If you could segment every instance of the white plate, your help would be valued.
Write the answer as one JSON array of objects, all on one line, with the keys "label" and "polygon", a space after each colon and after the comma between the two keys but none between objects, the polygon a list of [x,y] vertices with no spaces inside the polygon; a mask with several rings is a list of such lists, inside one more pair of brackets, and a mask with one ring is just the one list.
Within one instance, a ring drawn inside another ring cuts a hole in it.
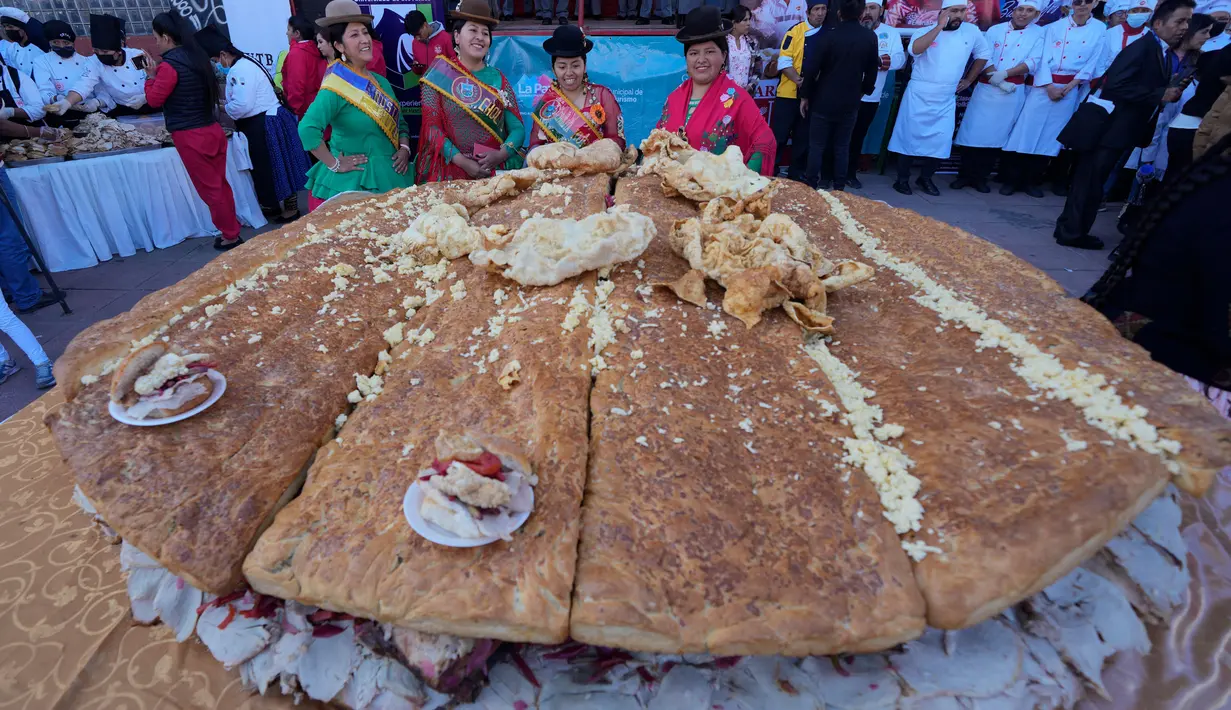
[{"label": "white plate", "polygon": [[144,427],[159,426],[178,422],[189,418],[205,410],[218,401],[226,390],[226,380],[224,376],[215,370],[207,370],[206,375],[214,382],[214,389],[211,395],[206,401],[194,408],[173,417],[154,419],[133,419],[124,413],[126,408],[114,402],[109,402],[109,413],[116,420],[127,425]]},{"label": "white plate", "polygon": [[[460,537],[422,518],[419,511],[424,495],[417,480],[409,486],[403,501],[404,514],[412,529],[427,540],[445,546],[464,548],[483,546],[502,539],[498,536],[490,536],[479,538],[466,538]],[[528,511],[513,517],[516,523],[513,533],[520,529],[528,519],[532,512]],[[530,489],[533,503],[533,488]]]}]

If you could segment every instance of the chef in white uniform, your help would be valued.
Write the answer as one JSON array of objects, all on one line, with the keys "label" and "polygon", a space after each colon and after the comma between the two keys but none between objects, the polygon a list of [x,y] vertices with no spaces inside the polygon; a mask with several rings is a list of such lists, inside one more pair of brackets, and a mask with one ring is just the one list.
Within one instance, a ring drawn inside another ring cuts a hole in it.
[{"label": "chef in white uniform", "polygon": [[[968,88],[980,74],[990,57],[990,48],[976,25],[964,21],[967,9],[966,0],[944,0],[936,26],[918,29],[912,34],[908,48],[914,60],[912,75],[905,90],[888,149],[898,154],[898,177],[892,188],[902,194],[911,195],[910,170],[913,162],[920,163],[920,174],[915,184],[928,195],[940,195],[931,178],[940,161],[950,156],[956,119],[956,94]],[[967,71],[966,66],[972,54],[975,60]]]},{"label": "chef in white uniform", "polygon": [[1109,30],[1118,26],[1124,22],[1125,16],[1127,9],[1127,0],[1106,0],[1103,7],[1103,12],[1104,22]]},{"label": "chef in white uniform", "polygon": [[30,125],[42,120],[45,115],[44,105],[41,94],[32,78],[22,73],[14,67],[6,65],[0,60],[0,119],[8,120]]},{"label": "chef in white uniform", "polygon": [[20,9],[9,7],[0,7],[0,26],[4,33],[4,39],[0,41],[0,57],[7,64],[32,77],[45,105],[54,102],[55,92],[50,70],[46,62],[46,53],[30,42],[27,32],[27,25],[31,20],[30,16]]},{"label": "chef in white uniform", "polygon": [[1009,21],[995,25],[986,31],[985,39],[990,48],[991,57],[974,90],[955,140],[956,145],[962,146],[960,175],[951,185],[952,190],[970,186],[980,193],[989,193],[988,179],[999,155],[1025,103],[1025,76],[1037,72],[1042,56],[1043,29],[1036,24],[1041,0],[1019,0]]},{"label": "chef in white uniform", "polygon": [[1000,194],[1009,195],[1020,189],[1033,197],[1040,198],[1044,195],[1036,186],[1049,159],[1059,154],[1061,147],[1057,137],[1089,90],[1089,85],[1100,65],[1105,29],[1105,25],[1092,17],[1095,0],[1074,0],[1072,14],[1045,27],[1042,59],[1033,80],[1033,86],[1027,92],[1025,104],[1004,148],[1001,174],[1004,181]]},{"label": "chef in white uniform", "polygon": [[1206,53],[1217,51],[1231,44],[1231,0],[1212,0],[1199,5],[1198,12],[1209,15],[1217,22],[1228,23],[1223,32],[1216,36],[1210,38],[1202,47],[1202,51]]},{"label": "chef in white uniform", "polygon": [[101,104],[101,109],[112,117],[157,112],[147,105],[145,93],[146,72],[136,65],[136,61],[143,61],[142,51],[124,47],[124,21],[114,16],[91,14],[91,39],[95,52],[94,60],[98,62],[99,80],[95,93]]},{"label": "chef in white uniform", "polygon": [[1123,0],[1123,4],[1126,8],[1125,23],[1109,27],[1104,34],[1104,46],[1099,68],[1095,75],[1096,79],[1101,78],[1121,51],[1130,44],[1146,34],[1148,23],[1155,6],[1155,0]]},{"label": "chef in white uniform", "polygon": [[97,111],[102,104],[92,96],[100,78],[100,66],[98,62],[77,53],[75,49],[76,35],[68,23],[58,20],[51,20],[44,24],[44,31],[51,46],[47,59],[56,93],[54,102],[46,107],[49,114],[68,116],[70,122],[79,121],[85,113]]}]

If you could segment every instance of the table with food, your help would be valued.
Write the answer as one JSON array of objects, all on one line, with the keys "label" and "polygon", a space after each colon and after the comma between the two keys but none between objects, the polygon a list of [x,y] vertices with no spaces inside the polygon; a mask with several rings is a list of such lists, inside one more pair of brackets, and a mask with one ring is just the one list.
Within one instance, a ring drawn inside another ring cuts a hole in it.
[{"label": "table with food", "polygon": [[[188,238],[215,234],[207,207],[197,194],[159,114],[115,119],[92,112],[71,129],[61,129],[62,139],[14,139],[3,146],[3,160],[23,208],[27,226],[51,272],[85,268],[110,259],[113,255],[132,256],[139,247],[147,251],[173,246]],[[227,178],[235,197],[238,217],[245,226],[260,227],[266,224],[256,196],[247,142],[242,134],[232,134],[228,140]]]},{"label": "table with food", "polygon": [[1228,604],[1231,426],[1197,392],[1034,267],[960,229],[853,195],[821,192],[747,171],[737,146],[716,157],[658,130],[645,141],[640,166],[608,140],[583,149],[557,143],[531,151],[527,167],[482,181],[435,184],[329,203],[305,219],[259,237],[75,338],[55,367],[60,387],[0,427],[28,463],[0,479],[13,504],[0,547],[26,547],[0,578],[10,610],[0,612],[0,628],[31,653],[9,662],[13,707],[209,707],[765,709],[1214,708],[1226,701]]}]

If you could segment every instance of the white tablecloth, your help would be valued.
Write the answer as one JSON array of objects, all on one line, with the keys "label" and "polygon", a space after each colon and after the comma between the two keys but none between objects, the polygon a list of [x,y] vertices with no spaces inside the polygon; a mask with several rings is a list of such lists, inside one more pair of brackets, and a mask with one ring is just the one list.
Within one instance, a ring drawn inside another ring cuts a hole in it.
[{"label": "white tablecloth", "polygon": [[[8,174],[14,184],[29,228],[49,269],[54,272],[90,267],[115,255],[132,256],[138,247],[147,251],[174,246],[187,238],[213,236],[218,234],[174,147],[157,150],[84,160],[15,168],[9,165]],[[267,224],[259,205],[253,184],[247,138],[237,131],[228,142],[227,178],[235,195],[238,218],[245,225],[258,228]]]}]

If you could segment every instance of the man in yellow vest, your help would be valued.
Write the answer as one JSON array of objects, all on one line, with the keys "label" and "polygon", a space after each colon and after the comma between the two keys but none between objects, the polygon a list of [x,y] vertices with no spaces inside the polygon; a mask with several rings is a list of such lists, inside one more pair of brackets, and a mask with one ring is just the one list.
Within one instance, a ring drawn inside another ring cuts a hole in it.
[{"label": "man in yellow vest", "polygon": [[791,158],[788,171],[788,178],[803,182],[807,163],[808,133],[809,120],[801,114],[799,88],[802,83],[802,73],[806,40],[820,32],[827,13],[826,0],[809,0],[807,19],[795,25],[784,35],[776,67],[780,77],[772,113],[771,127],[776,137],[778,156],[784,155],[787,144],[791,143]]}]

